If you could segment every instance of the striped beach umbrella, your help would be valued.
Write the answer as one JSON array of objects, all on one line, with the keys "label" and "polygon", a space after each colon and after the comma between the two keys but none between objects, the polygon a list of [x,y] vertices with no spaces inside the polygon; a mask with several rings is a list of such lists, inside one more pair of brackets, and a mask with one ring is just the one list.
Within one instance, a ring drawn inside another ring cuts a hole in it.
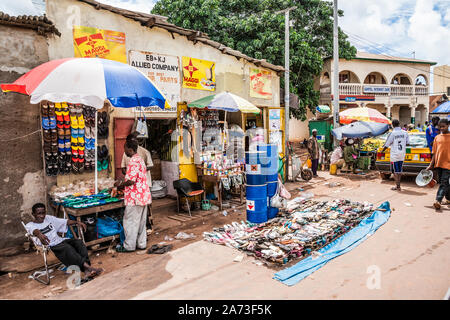
[{"label": "striped beach umbrella", "polygon": [[258,108],[250,102],[238,96],[228,92],[223,92],[218,94],[212,95],[199,99],[188,104],[188,107],[193,108],[206,108],[216,110],[221,110],[225,111],[234,112],[240,111],[244,113],[260,113],[260,109]]},{"label": "striped beach umbrella", "polygon": [[375,122],[380,123],[391,124],[390,120],[378,111],[375,109],[364,107],[354,108],[348,109],[339,113],[340,124],[348,124],[356,121]]}]

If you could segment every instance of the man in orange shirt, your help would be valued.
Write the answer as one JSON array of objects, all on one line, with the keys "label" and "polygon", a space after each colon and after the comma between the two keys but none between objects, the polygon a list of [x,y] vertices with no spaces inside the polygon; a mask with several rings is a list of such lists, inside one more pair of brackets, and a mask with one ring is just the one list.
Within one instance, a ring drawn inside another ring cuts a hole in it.
[{"label": "man in orange shirt", "polygon": [[442,201],[445,196],[449,202],[450,198],[450,191],[449,187],[450,173],[450,144],[449,121],[446,119],[441,119],[438,125],[440,130],[440,134],[435,137],[432,150],[433,156],[430,164],[427,168],[427,170],[431,170],[435,167],[439,170],[440,184],[436,197],[436,201],[434,204],[435,210],[440,210]]}]

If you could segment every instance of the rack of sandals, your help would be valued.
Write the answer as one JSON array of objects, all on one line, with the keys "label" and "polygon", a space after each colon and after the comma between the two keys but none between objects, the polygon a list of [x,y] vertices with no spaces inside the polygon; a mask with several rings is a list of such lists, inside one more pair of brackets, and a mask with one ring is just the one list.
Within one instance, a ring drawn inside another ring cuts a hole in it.
[{"label": "rack of sandals", "polygon": [[95,132],[95,117],[96,109],[92,107],[79,104],[41,102],[40,106],[41,110],[42,135],[43,139],[43,150],[46,176],[52,176],[74,174],[78,174],[94,171],[96,166],[95,159],[95,144],[97,139],[104,142],[98,145],[97,160],[97,171],[108,170],[110,161],[109,152],[105,141],[108,137],[108,133],[109,117],[107,112],[99,112],[98,117],[98,133],[97,138]]}]

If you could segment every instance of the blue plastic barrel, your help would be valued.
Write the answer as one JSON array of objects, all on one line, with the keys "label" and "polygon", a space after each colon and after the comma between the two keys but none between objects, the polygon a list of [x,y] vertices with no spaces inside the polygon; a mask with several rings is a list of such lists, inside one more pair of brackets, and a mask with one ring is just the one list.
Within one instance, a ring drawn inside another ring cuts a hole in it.
[{"label": "blue plastic barrel", "polygon": [[267,213],[268,219],[271,219],[276,217],[279,211],[279,209],[277,208],[272,207],[268,207],[268,209]]},{"label": "blue plastic barrel", "polygon": [[266,175],[266,182],[268,183],[273,182],[277,182],[278,180],[278,173],[274,174]]},{"label": "blue plastic barrel", "polygon": [[278,158],[277,145],[273,144],[263,144],[257,146],[258,151],[262,152],[264,153],[260,156],[260,160],[262,171],[262,173],[267,176],[268,175],[275,175],[278,171]]},{"label": "blue plastic barrel", "polygon": [[262,144],[257,146],[257,150],[260,151],[264,152],[269,158],[278,158],[278,146],[275,144]]},{"label": "blue plastic barrel", "polygon": [[261,159],[263,155],[263,152],[246,152],[245,159],[246,157],[246,180],[248,185],[261,185],[266,183],[266,178],[262,171],[261,163]]},{"label": "blue plastic barrel", "polygon": [[267,184],[257,185],[250,185],[246,184],[246,192],[247,206],[246,210],[247,214],[247,220],[252,223],[259,223],[266,222],[268,217],[267,213],[268,205],[267,188]]},{"label": "blue plastic barrel", "polygon": [[268,182],[267,185],[267,196],[270,198],[275,195],[275,194],[277,190],[277,181],[273,182]]}]

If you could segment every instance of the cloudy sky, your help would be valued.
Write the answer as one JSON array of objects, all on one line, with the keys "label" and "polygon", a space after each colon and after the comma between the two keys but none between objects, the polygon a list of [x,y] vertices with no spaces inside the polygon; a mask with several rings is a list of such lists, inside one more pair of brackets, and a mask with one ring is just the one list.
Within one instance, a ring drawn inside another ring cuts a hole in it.
[{"label": "cloudy sky", "polygon": [[[344,17],[339,19],[339,25],[349,36],[349,41],[361,51],[364,51],[392,56],[410,57],[437,62],[437,66],[444,64],[450,65],[450,0],[339,0],[339,8],[344,10]],[[103,3],[136,11],[149,13],[156,0],[97,0]],[[16,14],[31,13],[33,9],[30,2],[38,2],[43,0],[0,0],[0,11]]]}]

